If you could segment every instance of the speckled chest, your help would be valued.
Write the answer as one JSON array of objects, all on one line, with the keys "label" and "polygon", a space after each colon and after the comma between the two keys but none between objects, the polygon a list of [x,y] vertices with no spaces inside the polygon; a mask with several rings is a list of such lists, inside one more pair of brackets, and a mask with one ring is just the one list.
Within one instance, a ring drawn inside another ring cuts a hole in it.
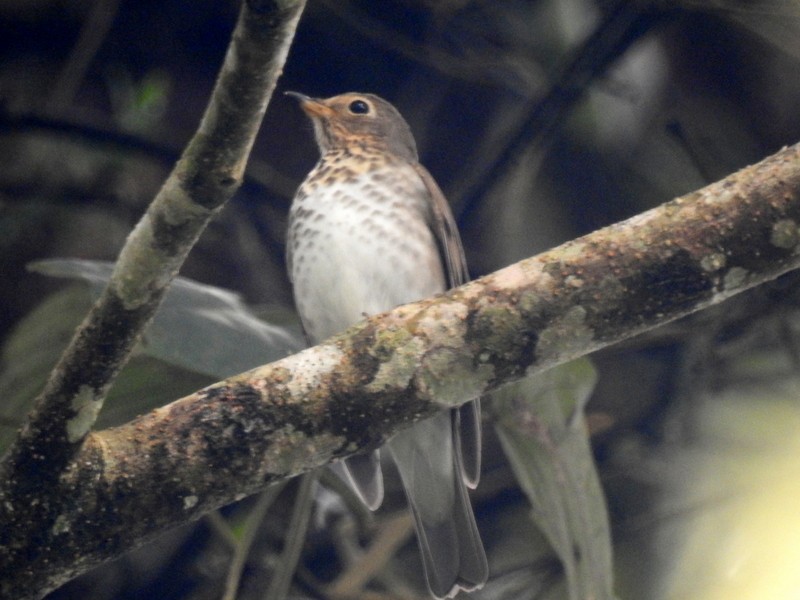
[{"label": "speckled chest", "polygon": [[434,236],[429,226],[429,198],[427,188],[411,164],[379,155],[331,152],[323,157],[298,190],[290,211],[287,245],[290,274],[294,287],[296,305],[311,340],[318,340],[343,330],[363,317],[442,291],[445,287],[441,261]]}]

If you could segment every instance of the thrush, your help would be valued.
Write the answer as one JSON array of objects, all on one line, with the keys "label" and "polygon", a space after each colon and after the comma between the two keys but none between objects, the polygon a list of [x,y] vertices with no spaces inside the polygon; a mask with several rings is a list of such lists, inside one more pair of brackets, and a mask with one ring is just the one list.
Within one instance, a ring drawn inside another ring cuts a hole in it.
[{"label": "thrush", "polygon": [[[392,104],[370,93],[349,93],[326,99],[317,99],[290,91],[312,122],[321,158],[297,190],[290,210],[286,257],[297,309],[310,342],[315,343],[340,332],[367,316],[430,296],[466,282],[468,275],[462,244],[447,201],[431,175],[419,164],[415,141],[407,123]],[[466,489],[477,485],[480,468],[480,401],[475,401],[421,422],[395,435],[386,445],[397,466],[413,514],[426,580],[430,591],[436,598],[451,597],[461,589],[469,591],[481,587],[488,578],[487,561]],[[340,463],[340,471],[366,505],[375,510],[383,499],[383,480],[377,450],[369,455],[351,457]]]}]

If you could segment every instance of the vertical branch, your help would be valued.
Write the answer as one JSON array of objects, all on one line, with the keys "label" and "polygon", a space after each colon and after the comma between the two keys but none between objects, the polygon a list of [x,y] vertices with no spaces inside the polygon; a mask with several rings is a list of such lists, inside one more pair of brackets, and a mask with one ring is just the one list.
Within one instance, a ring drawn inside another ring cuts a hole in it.
[{"label": "vertical branch", "polygon": [[[113,380],[130,355],[131,350],[155,312],[167,288],[192,247],[212,217],[239,188],[254,139],[284,63],[304,4],[304,0],[251,0],[243,4],[221,71],[199,128],[153,202],[126,241],[106,290],[82,323],[49,378],[17,438],[0,464],[0,518],[8,524],[0,533],[0,572],[29,568],[37,559],[17,551],[26,544],[26,532],[50,528],[59,512],[58,489],[68,465],[91,430]],[[55,499],[52,503],[38,501],[43,492]],[[47,554],[48,548],[39,548],[39,554]]]}]

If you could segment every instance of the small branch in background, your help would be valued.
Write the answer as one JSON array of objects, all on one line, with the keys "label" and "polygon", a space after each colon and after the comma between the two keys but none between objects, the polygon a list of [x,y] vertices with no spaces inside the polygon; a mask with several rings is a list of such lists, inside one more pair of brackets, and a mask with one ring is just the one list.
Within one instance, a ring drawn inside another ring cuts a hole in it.
[{"label": "small branch in background", "polygon": [[347,568],[336,580],[326,587],[326,595],[333,599],[342,598],[342,599],[359,597],[367,583],[375,577],[391,559],[399,548],[409,539],[413,532],[413,521],[409,511],[402,511],[382,521],[377,532],[370,545],[357,561],[350,564]]},{"label": "small branch in background", "polygon": [[[31,113],[11,113],[0,103],[0,134],[32,134],[43,132],[55,138],[64,138],[77,144],[84,143],[101,146],[104,150],[130,154],[140,154],[147,158],[159,163],[171,165],[180,158],[180,151],[156,140],[149,139],[139,134],[107,128],[99,124],[86,119],[76,120],[72,118],[52,118]],[[251,192],[268,196],[277,196],[285,202],[278,206],[285,210],[297,187],[296,181],[266,161],[252,158],[248,162],[247,170],[242,185],[242,190],[249,188]]]},{"label": "small branch in background", "polygon": [[592,81],[606,72],[610,65],[649,29],[659,22],[658,0],[646,0],[640,3],[622,0],[615,3],[601,23],[576,52],[574,57],[557,77],[547,94],[542,98],[531,104],[528,116],[504,145],[498,145],[493,156],[484,156],[479,167],[464,173],[464,177],[456,178],[450,193],[459,222],[468,221],[492,188],[505,177],[517,158],[524,155],[532,140],[542,144],[581,98]]},{"label": "small branch in background", "polygon": [[238,541],[236,537],[228,523],[219,511],[215,510],[208,513],[204,516],[205,522],[214,535],[222,540],[231,551],[235,551]]},{"label": "small branch in background", "polygon": [[273,572],[273,576],[266,594],[264,595],[265,600],[284,600],[288,595],[306,537],[308,526],[313,509],[313,491],[316,485],[317,477],[315,472],[305,474],[300,479],[293,505],[292,515],[288,524],[285,537],[283,550]]},{"label": "small branch in background", "polygon": [[120,0],[95,0],[81,29],[79,36],[54,84],[52,91],[46,101],[45,112],[52,114],[60,114],[70,105],[82,81],[91,62],[105,39],[112,25],[119,8]]},{"label": "small branch in background", "polygon": [[234,552],[226,579],[225,591],[222,600],[236,600],[242,572],[246,564],[252,545],[256,539],[262,523],[269,509],[286,485],[286,481],[282,481],[268,488],[260,494],[254,506],[250,509],[243,527],[243,534],[236,542],[234,546]]},{"label": "small branch in background", "polygon": [[[471,53],[467,56],[460,56],[450,51],[434,46],[417,42],[400,33],[380,19],[369,16],[368,12],[358,7],[356,3],[337,0],[320,0],[321,4],[345,24],[359,34],[371,40],[376,44],[410,60],[424,65],[452,78],[486,84],[497,85],[509,88],[513,87],[503,69],[504,61],[493,52]],[[525,96],[532,94],[534,86],[532,82],[542,80],[537,74],[528,73],[530,81],[524,90],[519,90],[519,81],[515,81],[516,87],[514,91]]]}]

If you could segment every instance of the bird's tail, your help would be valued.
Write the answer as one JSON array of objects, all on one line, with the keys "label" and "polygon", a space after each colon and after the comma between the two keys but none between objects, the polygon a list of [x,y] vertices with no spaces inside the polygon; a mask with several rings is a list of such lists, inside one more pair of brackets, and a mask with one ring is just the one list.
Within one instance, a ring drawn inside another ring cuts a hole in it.
[{"label": "bird's tail", "polygon": [[413,514],[427,582],[431,593],[438,598],[452,597],[460,590],[470,591],[482,587],[488,577],[488,564],[464,482],[461,475],[460,454],[454,450],[454,434],[452,416],[446,412],[399,433],[389,442],[388,447],[397,465]]},{"label": "bird's tail", "polygon": [[332,470],[349,485],[363,503],[371,510],[376,510],[382,503],[384,495],[384,489],[379,450],[375,450],[367,454],[352,456],[331,465]]}]

